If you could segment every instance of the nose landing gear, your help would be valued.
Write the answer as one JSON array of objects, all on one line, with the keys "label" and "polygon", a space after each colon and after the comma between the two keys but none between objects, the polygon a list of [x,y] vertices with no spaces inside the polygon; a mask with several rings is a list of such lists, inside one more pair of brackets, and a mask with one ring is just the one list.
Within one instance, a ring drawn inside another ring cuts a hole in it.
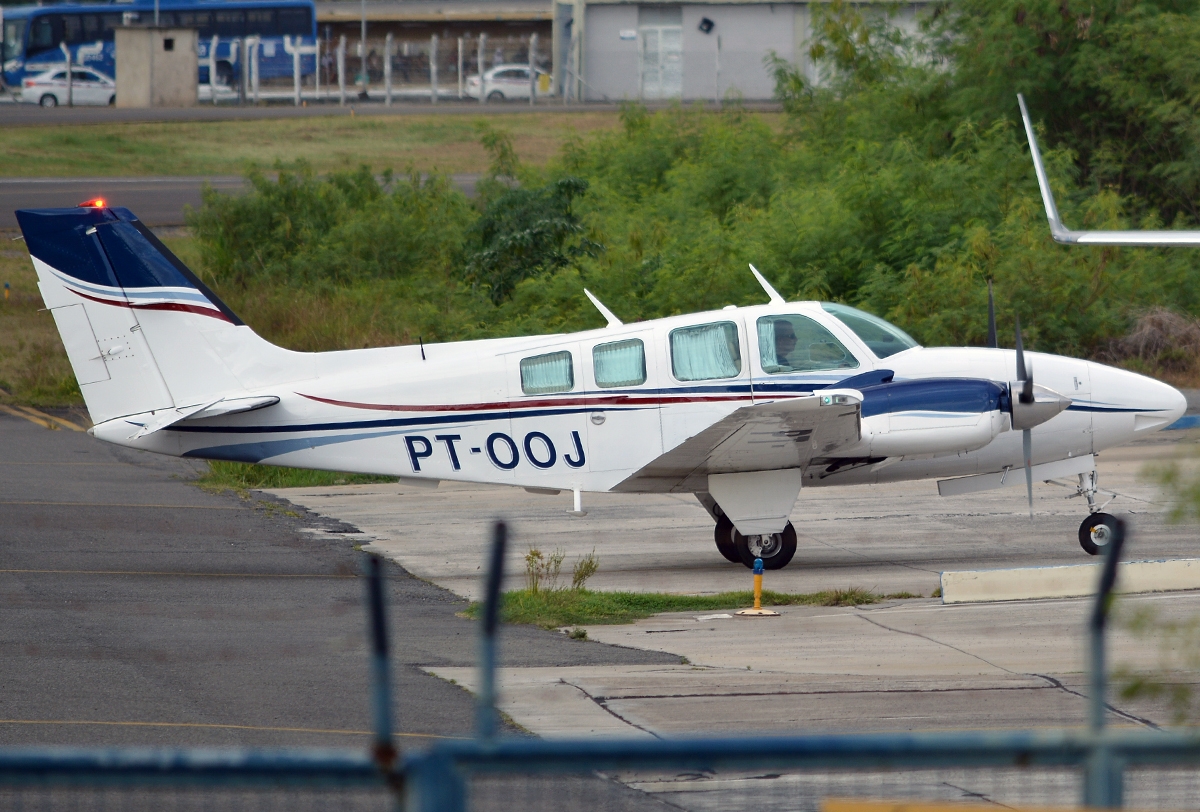
[{"label": "nose landing gear", "polygon": [[1116,518],[1102,511],[1115,497],[1114,493],[1102,504],[1097,507],[1096,498],[1098,491],[1098,475],[1096,470],[1088,473],[1080,474],[1077,496],[1083,496],[1087,502],[1090,515],[1081,523],[1078,533],[1079,542],[1082,548],[1087,554],[1095,556],[1103,553],[1112,539],[1116,526]]}]

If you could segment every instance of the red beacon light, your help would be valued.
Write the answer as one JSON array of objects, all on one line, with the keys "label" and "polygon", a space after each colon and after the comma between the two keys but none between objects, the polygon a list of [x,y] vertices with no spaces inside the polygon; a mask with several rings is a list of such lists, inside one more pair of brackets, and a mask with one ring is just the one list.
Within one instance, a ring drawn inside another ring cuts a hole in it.
[{"label": "red beacon light", "polygon": [[103,198],[97,198],[78,204],[78,207],[83,208],[103,208],[107,205]]}]

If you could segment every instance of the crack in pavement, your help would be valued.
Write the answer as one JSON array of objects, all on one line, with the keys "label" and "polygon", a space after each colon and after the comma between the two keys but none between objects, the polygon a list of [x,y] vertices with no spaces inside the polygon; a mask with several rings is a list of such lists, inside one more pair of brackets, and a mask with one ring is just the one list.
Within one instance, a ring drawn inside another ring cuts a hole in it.
[{"label": "crack in pavement", "polygon": [[581,686],[564,679],[560,678],[559,683],[576,689],[604,711],[625,724],[647,733],[657,739],[663,738],[653,731],[627,719],[607,706],[606,701],[593,695]]},{"label": "crack in pavement", "polygon": [[[1035,673],[1017,672],[992,662],[977,654],[964,650],[953,645],[926,635],[916,632],[891,627],[858,613],[857,617],[882,629],[896,633],[913,636],[950,649],[978,660],[992,667],[1012,675],[1038,678],[1044,680],[1052,686],[1078,698],[1089,699],[1086,695],[1066,687],[1061,681],[1046,675]],[[1104,706],[1115,714],[1127,720],[1155,729],[1159,729],[1158,724],[1120,709],[1105,701]]]},{"label": "crack in pavement", "polygon": [[[993,687],[933,688],[895,689],[832,690],[762,691],[663,694],[600,696],[591,697],[594,701],[601,702],[635,700],[709,698],[808,696],[879,694],[932,694],[966,692],[1021,691],[1046,690],[1056,686],[1025,685],[1023,686]],[[1039,677],[1042,675],[1022,675]]]}]

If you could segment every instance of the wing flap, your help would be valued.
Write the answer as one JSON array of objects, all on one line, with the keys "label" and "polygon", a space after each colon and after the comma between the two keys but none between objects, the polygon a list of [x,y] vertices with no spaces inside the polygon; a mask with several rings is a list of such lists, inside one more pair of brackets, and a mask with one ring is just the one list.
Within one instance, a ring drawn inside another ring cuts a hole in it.
[{"label": "wing flap", "polygon": [[717,474],[804,468],[813,457],[825,456],[838,449],[858,443],[861,436],[861,394],[855,390],[822,390],[816,394],[742,407],[657,458],[612,489],[618,492],[705,492],[708,474]]}]

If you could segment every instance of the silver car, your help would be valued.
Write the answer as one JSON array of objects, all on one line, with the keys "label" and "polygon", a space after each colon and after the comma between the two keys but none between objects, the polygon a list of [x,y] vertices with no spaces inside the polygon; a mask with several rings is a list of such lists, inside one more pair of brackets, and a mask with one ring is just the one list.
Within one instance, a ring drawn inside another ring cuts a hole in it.
[{"label": "silver car", "polygon": [[[530,95],[530,71],[528,65],[514,64],[502,64],[494,67],[483,74],[484,94],[489,101],[503,101],[507,99],[528,99]],[[552,86],[552,75],[537,70],[536,93],[537,97],[550,95]],[[480,98],[480,75],[472,75],[467,77],[464,90],[467,97]]]},{"label": "silver car", "polygon": [[[66,69],[63,67],[46,71],[24,79],[22,90],[22,101],[49,108],[68,104],[68,87]],[[90,68],[74,67],[72,73],[71,102],[75,105],[115,105],[115,80]]]}]

